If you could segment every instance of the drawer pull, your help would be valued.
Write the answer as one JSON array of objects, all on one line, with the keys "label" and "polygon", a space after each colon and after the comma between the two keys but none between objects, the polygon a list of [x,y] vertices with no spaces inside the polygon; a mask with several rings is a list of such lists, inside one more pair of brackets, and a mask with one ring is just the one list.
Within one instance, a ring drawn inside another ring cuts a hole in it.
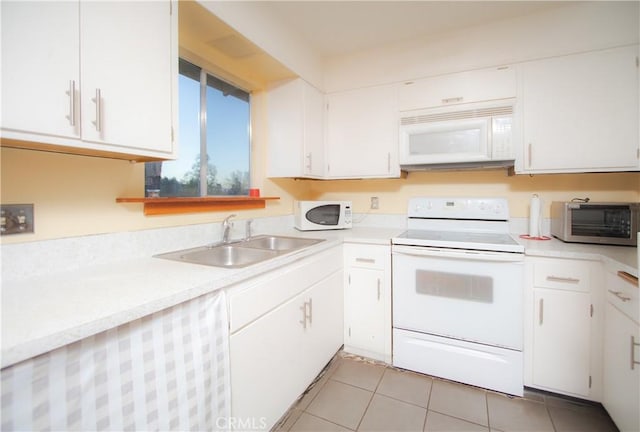
[{"label": "drawer pull", "polygon": [[356,262],[363,263],[373,264],[375,263],[375,259],[365,258],[356,258]]},{"label": "drawer pull", "polygon": [[623,271],[618,271],[617,274],[618,276],[628,282],[637,287],[639,286],[638,277],[634,276],[627,272]]},{"label": "drawer pull", "polygon": [[631,356],[631,363],[630,361],[631,370],[635,370],[635,365],[640,365],[639,361],[635,360],[635,348],[640,346],[640,342],[635,342],[635,339],[633,335],[631,335],[631,342],[630,346],[631,352],[630,358]]},{"label": "drawer pull", "polygon": [[377,282],[377,300],[380,301],[381,297],[381,281],[378,277]]},{"label": "drawer pull", "polygon": [[580,282],[580,279],[573,278],[567,277],[561,277],[550,275],[552,276],[547,276],[546,280],[553,282],[567,283],[576,284]]},{"label": "drawer pull", "polygon": [[621,301],[626,302],[631,300],[631,298],[623,295],[623,292],[619,291],[608,290],[610,293],[614,295],[621,300]]},{"label": "drawer pull", "polygon": [[446,98],[442,99],[442,103],[444,104],[455,103],[459,103],[463,101],[463,97],[453,97],[451,98]]}]

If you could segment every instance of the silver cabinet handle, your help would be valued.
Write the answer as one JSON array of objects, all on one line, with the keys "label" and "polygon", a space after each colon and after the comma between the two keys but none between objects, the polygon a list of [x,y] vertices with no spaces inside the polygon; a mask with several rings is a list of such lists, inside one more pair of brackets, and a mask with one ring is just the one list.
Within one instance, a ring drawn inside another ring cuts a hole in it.
[{"label": "silver cabinet handle", "polygon": [[463,101],[463,97],[454,97],[452,98],[448,98],[442,99],[442,103],[447,104],[451,103],[462,102]]},{"label": "silver cabinet handle", "polygon": [[300,310],[302,310],[303,314],[303,319],[298,322],[303,325],[303,329],[307,330],[307,319],[310,326],[312,323],[313,314],[312,307],[312,299],[309,299],[309,302],[305,301],[301,307],[300,305]]},{"label": "silver cabinet handle", "polygon": [[631,335],[630,342],[630,348],[631,352],[630,357],[630,364],[631,370],[635,370],[635,365],[640,365],[640,362],[635,360],[635,347],[640,346],[640,342],[635,342],[635,339],[633,335]]},{"label": "silver cabinet handle", "polygon": [[389,151],[388,153],[387,161],[388,169],[388,173],[392,172],[391,171],[391,155]]},{"label": "silver cabinet handle", "polygon": [[102,132],[102,123],[101,119],[102,115],[102,103],[101,90],[98,88],[96,88],[95,98],[92,99],[96,106],[95,117],[95,121],[92,122],[95,127],[97,132]]},{"label": "silver cabinet handle", "polygon": [[308,329],[307,328],[307,310],[306,305],[307,307],[307,302],[304,302],[302,306],[300,306],[300,310],[302,311],[303,315],[303,319],[298,322],[302,324],[304,330]]},{"label": "silver cabinet handle", "polygon": [[542,325],[543,323],[543,315],[544,313],[543,311],[544,305],[542,297],[539,301],[539,325]]},{"label": "silver cabinet handle", "polygon": [[76,126],[76,115],[75,117],[76,108],[75,104],[76,98],[75,84],[75,80],[69,80],[69,89],[67,93],[69,96],[69,114],[67,117],[69,121],[71,126]]},{"label": "silver cabinet handle", "polygon": [[532,145],[530,142],[528,145],[528,167],[531,168],[532,166]]},{"label": "silver cabinet handle", "polygon": [[609,292],[614,295],[623,302],[626,302],[631,300],[631,298],[623,295],[623,292],[619,291],[608,290],[608,292]]},{"label": "silver cabinet handle", "polygon": [[569,283],[576,284],[580,282],[580,279],[573,278],[567,277],[561,277],[550,275],[552,276],[547,276],[546,278],[548,281],[564,283]]},{"label": "silver cabinet handle", "polygon": [[306,154],[307,163],[306,168],[308,172],[311,172],[312,168],[312,153],[310,152]]},{"label": "silver cabinet handle", "polygon": [[381,297],[381,281],[378,277],[377,282],[377,300],[380,301]]},{"label": "silver cabinet handle", "polygon": [[375,259],[365,258],[356,258],[355,261],[361,263],[366,263],[373,264],[375,263]]}]

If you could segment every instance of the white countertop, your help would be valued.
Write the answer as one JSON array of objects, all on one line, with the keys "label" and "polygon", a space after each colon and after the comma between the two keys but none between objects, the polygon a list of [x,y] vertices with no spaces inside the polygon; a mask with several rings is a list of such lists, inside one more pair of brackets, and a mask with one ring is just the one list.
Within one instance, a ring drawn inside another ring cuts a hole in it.
[{"label": "white countertop", "polygon": [[[391,240],[405,229],[371,228],[354,228],[349,230],[301,232],[291,229],[268,233],[273,234],[327,239],[319,244],[254,265],[239,269],[226,269],[179,262],[149,257],[123,260],[88,266],[78,269],[10,280],[3,280],[2,293],[2,342],[1,363],[4,367],[191,299],[230,286],[323,250],[348,242],[389,245]],[[546,242],[519,239],[525,246],[527,255],[600,260],[637,276],[637,248],[568,244],[554,239]]]},{"label": "white countertop", "polygon": [[582,259],[603,261],[606,266],[627,272],[638,277],[638,265],[637,248],[625,246],[610,246],[586,244],[574,243],[566,243],[555,238],[548,240],[527,240],[514,236],[525,248],[525,255],[531,256]]},{"label": "white countertop", "polygon": [[319,244],[254,265],[238,269],[227,269],[173,261],[151,257],[118,261],[67,271],[9,281],[3,280],[2,289],[2,342],[1,363],[3,367],[37,355],[216,290],[230,286],[328,248],[341,244],[345,239],[353,241],[359,239],[365,243],[389,244],[389,240],[398,230],[380,230],[363,228],[344,231],[301,232],[291,229],[276,233],[282,235],[327,239]]}]

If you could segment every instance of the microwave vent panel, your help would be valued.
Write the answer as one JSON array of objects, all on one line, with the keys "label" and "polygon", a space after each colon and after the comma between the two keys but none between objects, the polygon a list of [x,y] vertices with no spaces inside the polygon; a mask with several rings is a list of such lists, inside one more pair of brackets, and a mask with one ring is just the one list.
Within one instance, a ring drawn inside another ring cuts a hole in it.
[{"label": "microwave vent panel", "polygon": [[401,118],[401,125],[408,125],[428,123],[468,119],[484,118],[498,116],[507,116],[513,114],[513,106],[503,106],[499,107],[482,108],[456,111],[451,112],[426,114],[404,117]]}]

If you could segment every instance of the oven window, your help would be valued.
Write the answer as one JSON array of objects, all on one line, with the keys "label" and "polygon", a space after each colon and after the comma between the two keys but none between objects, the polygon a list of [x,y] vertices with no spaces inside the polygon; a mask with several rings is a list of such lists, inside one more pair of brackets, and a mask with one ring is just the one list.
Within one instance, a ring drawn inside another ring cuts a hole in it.
[{"label": "oven window", "polygon": [[459,300],[464,300],[485,303],[493,303],[493,278],[488,276],[462,274],[441,272],[422,270],[416,270],[416,290],[417,294],[449,298]]},{"label": "oven window", "polygon": [[310,210],[306,213],[306,218],[310,221],[317,224],[331,226],[338,225],[340,213],[340,204],[332,204],[330,205],[322,205],[314,208]]},{"label": "oven window", "polygon": [[577,209],[573,209],[571,213],[572,215],[572,235],[583,236],[621,238],[630,238],[631,216],[631,211],[628,207],[624,206],[617,207],[613,206],[590,206]]}]

